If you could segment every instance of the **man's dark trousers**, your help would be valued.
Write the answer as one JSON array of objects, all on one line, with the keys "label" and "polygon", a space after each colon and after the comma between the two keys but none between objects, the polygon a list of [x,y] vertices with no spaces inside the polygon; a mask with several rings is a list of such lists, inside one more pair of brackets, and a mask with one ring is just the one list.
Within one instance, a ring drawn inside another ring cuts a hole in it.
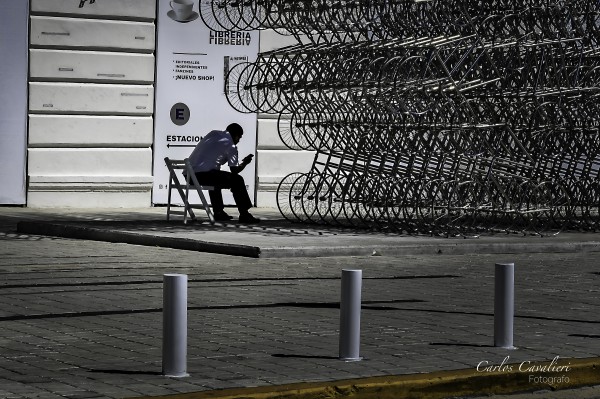
[{"label": "man's dark trousers", "polygon": [[209,195],[214,212],[220,212],[224,210],[224,204],[221,189],[230,189],[233,195],[237,208],[240,213],[245,213],[252,207],[252,203],[249,197],[243,177],[238,174],[219,170],[214,170],[205,172],[196,172],[196,178],[201,185],[207,185],[215,187],[215,190],[210,190]]}]

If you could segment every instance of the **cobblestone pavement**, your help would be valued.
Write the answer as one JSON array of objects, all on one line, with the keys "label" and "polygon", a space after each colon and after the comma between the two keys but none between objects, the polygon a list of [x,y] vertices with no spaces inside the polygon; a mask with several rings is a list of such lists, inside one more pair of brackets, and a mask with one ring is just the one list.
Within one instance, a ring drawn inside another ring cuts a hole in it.
[{"label": "cobblestone pavement", "polygon": [[[344,379],[379,375],[416,373],[460,369],[475,369],[479,365],[546,361],[557,357],[562,365],[570,358],[600,357],[600,267],[600,253],[550,253],[443,255],[254,259],[170,249],[15,234],[13,225],[5,222],[0,233],[0,398],[117,398],[190,392],[223,388]],[[161,376],[162,274],[183,273],[189,276],[189,303],[188,370],[191,377],[176,379]],[[362,362],[343,362],[337,359],[338,343],[340,273],[343,268],[363,269]],[[515,351],[493,347],[494,263],[515,262],[516,270]]]}]

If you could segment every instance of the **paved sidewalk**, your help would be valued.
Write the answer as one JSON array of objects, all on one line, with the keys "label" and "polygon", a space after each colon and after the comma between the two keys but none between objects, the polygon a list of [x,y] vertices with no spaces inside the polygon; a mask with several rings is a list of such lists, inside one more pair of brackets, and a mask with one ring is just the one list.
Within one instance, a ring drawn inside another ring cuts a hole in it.
[{"label": "paved sidewalk", "polygon": [[18,227],[22,233],[127,243],[254,257],[263,257],[363,256],[376,254],[390,256],[424,254],[440,254],[499,253],[600,251],[600,236],[596,234],[571,232],[564,232],[554,236],[541,237],[536,235],[504,234],[483,234],[477,237],[434,237],[423,235],[388,234],[370,230],[306,224],[291,223],[283,218],[277,210],[269,208],[253,209],[254,213],[262,218],[262,223],[255,225],[245,225],[233,222],[210,225],[207,221],[185,225],[179,219],[167,223],[164,207],[129,210],[101,210],[2,208],[1,215],[21,221]]},{"label": "paved sidewalk", "polygon": [[[63,224],[84,221],[117,232],[120,220],[157,221],[165,210],[156,209],[116,212],[101,211],[33,210],[9,207],[0,211],[0,398],[118,398],[215,391],[219,389],[330,381],[393,375],[422,375],[459,370],[482,376],[489,372],[484,366],[515,365],[501,372],[535,391],[549,385],[535,383],[547,375],[541,371],[519,371],[519,364],[535,366],[554,359],[562,366],[600,356],[600,288],[600,253],[595,249],[597,234],[576,234],[545,238],[525,237],[532,245],[524,248],[515,236],[499,245],[493,244],[508,237],[490,237],[487,251],[427,251],[379,256],[324,256],[295,252],[294,256],[253,258],[167,248],[16,233],[17,222],[25,220]],[[178,379],[161,376],[162,274],[175,272],[189,275],[189,315],[188,370],[190,377]],[[362,362],[338,361],[339,279],[342,268],[363,269]],[[495,262],[515,262],[516,270],[515,351],[493,347],[493,275]],[[376,240],[420,240],[416,246],[438,245],[438,238],[381,236],[367,232],[339,232],[334,229],[305,229],[306,235],[327,231],[338,238],[318,242],[323,249],[334,242],[362,244],[372,253]],[[216,228],[213,237],[228,237],[238,244],[251,245],[256,235],[241,233],[242,227],[227,225]],[[267,209],[262,211],[263,218],[273,218],[272,228],[296,230]],[[304,238],[282,231],[291,248],[301,248]],[[576,385],[574,374],[564,371],[557,388]],[[203,234],[204,224],[193,227],[191,234]],[[138,229],[151,236],[163,230]],[[455,239],[455,247],[473,240]],[[270,232],[265,240],[275,240]]]}]

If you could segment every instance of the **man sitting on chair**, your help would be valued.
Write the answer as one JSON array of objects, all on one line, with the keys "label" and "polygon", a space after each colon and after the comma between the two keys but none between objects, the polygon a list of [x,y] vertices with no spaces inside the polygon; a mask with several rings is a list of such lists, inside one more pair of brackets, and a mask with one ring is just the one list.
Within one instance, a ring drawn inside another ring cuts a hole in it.
[{"label": "man sitting on chair", "polygon": [[[199,184],[214,186],[215,190],[210,190],[209,194],[216,221],[226,221],[234,219],[224,211],[224,205],[221,190],[225,188],[230,189],[239,212],[239,223],[257,223],[261,221],[248,212],[252,205],[243,177],[239,174],[252,160],[254,154],[249,154],[239,164],[237,144],[244,134],[243,129],[238,123],[231,123],[224,131],[214,130],[207,134],[197,145],[189,157],[190,164],[194,171]],[[221,165],[227,163],[232,172],[221,171]]]}]

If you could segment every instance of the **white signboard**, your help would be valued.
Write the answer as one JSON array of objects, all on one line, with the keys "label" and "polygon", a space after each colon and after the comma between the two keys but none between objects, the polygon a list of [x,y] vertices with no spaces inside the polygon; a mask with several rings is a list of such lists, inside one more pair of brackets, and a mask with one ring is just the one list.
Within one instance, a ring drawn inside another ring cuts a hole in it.
[{"label": "white signboard", "polygon": [[26,203],[26,174],[27,96],[28,48],[28,20],[29,2],[25,0],[0,0],[0,159],[2,163],[0,170],[0,204],[12,204],[21,205]]},{"label": "white signboard", "polygon": [[[230,106],[225,95],[224,85],[225,77],[230,69],[238,63],[255,61],[258,53],[259,32],[228,32],[210,30],[199,17],[198,0],[159,0],[157,23],[157,68],[155,118],[153,204],[163,204],[167,202],[168,171],[164,163],[164,157],[175,159],[186,159],[203,136],[212,130],[223,130],[232,122],[240,124],[244,130],[244,135],[238,146],[239,158],[255,153],[257,113],[240,113]],[[255,170],[253,161],[242,173],[252,199],[255,195]],[[223,190],[225,204],[234,204],[232,194],[227,190]],[[225,164],[224,170],[229,170]]]}]

